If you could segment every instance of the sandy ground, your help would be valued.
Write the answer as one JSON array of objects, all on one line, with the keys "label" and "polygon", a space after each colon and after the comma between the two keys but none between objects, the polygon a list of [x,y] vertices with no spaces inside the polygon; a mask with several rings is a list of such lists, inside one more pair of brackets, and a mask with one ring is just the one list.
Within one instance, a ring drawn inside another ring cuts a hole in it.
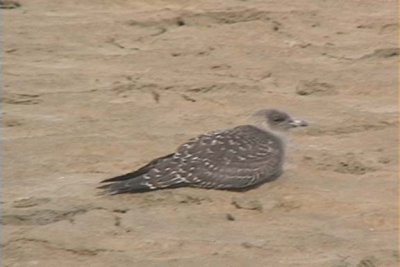
[{"label": "sandy ground", "polygon": [[[116,1],[94,0],[25,0],[16,5],[2,5],[3,32],[2,107],[3,169],[2,264],[9,267],[24,266],[245,266],[358,267],[397,266],[398,257],[397,246],[397,63],[398,59],[396,1],[357,0],[272,0],[268,1],[238,0],[215,1],[181,0]],[[280,107],[312,124],[309,128],[292,131],[285,174],[276,181],[244,193],[184,188],[140,194],[99,196],[96,187],[101,180],[133,170],[153,158],[173,151],[177,145],[201,133],[244,123],[250,112],[267,107]]]}]

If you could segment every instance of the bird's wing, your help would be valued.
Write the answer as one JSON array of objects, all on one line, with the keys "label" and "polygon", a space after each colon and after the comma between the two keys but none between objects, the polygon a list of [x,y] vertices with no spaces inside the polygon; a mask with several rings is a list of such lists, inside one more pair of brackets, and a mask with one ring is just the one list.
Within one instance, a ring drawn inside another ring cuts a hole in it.
[{"label": "bird's wing", "polygon": [[283,152],[282,141],[276,136],[249,125],[245,125],[223,131],[202,135],[180,146],[172,158],[181,159],[180,170],[182,175],[187,181],[192,186],[208,188],[233,189],[239,189],[254,185],[271,179],[275,176],[280,174],[283,157]]}]

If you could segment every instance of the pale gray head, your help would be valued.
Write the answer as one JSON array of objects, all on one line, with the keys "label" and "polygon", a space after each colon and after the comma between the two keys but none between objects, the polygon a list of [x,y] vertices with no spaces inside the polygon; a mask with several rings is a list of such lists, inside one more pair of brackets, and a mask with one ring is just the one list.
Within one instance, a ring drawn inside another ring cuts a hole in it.
[{"label": "pale gray head", "polygon": [[276,109],[264,109],[256,112],[253,116],[256,122],[256,126],[269,129],[270,130],[280,132],[285,132],[292,128],[297,127],[303,127],[308,126],[307,122],[300,120],[291,118],[287,113]]}]

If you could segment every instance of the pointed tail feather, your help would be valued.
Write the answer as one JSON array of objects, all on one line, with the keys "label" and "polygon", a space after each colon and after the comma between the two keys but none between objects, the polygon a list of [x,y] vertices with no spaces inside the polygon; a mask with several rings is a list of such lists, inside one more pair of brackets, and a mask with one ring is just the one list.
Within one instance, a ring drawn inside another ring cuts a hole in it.
[{"label": "pointed tail feather", "polygon": [[100,183],[104,183],[117,182],[132,179],[137,177],[143,174],[144,173],[137,173],[137,171],[134,171],[129,173],[117,176],[112,178],[106,179],[100,182]]},{"label": "pointed tail feather", "polygon": [[109,184],[99,186],[98,188],[100,189],[104,189],[107,193],[111,194],[111,195],[124,193],[143,192],[154,190],[156,188],[152,188],[152,186],[144,181],[143,178],[134,178],[136,179],[131,179],[127,180],[119,181]]},{"label": "pointed tail feather", "polygon": [[174,155],[173,153],[162,157],[157,158],[153,160],[144,166],[140,168],[135,171],[122,175],[107,179],[104,180],[99,183],[106,183],[111,182],[122,181],[132,179],[136,177],[138,177],[146,173],[152,169],[156,164],[163,160],[173,156]]}]

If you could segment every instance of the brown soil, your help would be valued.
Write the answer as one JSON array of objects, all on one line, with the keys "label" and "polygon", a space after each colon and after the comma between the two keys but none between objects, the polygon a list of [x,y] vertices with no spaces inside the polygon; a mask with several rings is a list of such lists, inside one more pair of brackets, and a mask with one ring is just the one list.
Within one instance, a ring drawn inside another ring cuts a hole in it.
[{"label": "brown soil", "polygon": [[[2,81],[3,147],[2,249],[4,266],[59,266],[257,266],[346,267],[397,266],[398,257],[397,246],[397,64],[398,58],[396,1],[356,0],[282,0],[260,1],[254,0],[200,1],[196,0],[102,1],[23,0],[19,2],[1,1],[4,32]],[[291,135],[286,170],[280,179],[247,192],[230,192],[187,188],[139,194],[111,196],[99,195],[96,187],[101,180],[135,169],[153,158],[173,151],[177,145],[198,134],[243,123],[252,111],[268,107],[280,107],[312,124],[308,129],[294,131]]]}]

